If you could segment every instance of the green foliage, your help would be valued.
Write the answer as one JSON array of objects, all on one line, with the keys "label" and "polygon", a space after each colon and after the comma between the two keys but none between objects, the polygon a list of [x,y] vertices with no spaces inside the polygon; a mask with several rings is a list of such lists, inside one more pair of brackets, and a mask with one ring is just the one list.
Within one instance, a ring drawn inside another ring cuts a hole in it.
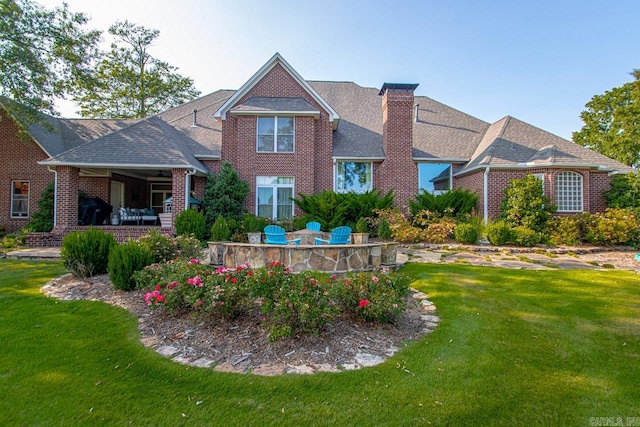
[{"label": "green foliage", "polygon": [[227,220],[231,219],[242,220],[244,216],[244,202],[250,190],[249,185],[244,181],[240,180],[238,173],[229,162],[223,162],[219,173],[216,177],[212,174],[207,175],[207,181],[203,203],[203,208],[205,212],[206,225],[206,229],[210,230],[217,217],[221,215]]},{"label": "green foliage", "polygon": [[362,216],[356,223],[354,231],[357,233],[368,233],[368,228],[366,219]]},{"label": "green foliage", "polygon": [[548,225],[547,238],[549,242],[554,245],[560,245],[575,246],[581,243],[582,237],[579,216],[560,217],[552,218]]},{"label": "green foliage", "polygon": [[114,246],[111,250],[108,257],[108,266],[109,278],[115,289],[127,291],[135,289],[134,273],[141,270],[145,267],[152,264],[153,260],[153,255],[147,246],[136,241],[128,241],[128,242]]},{"label": "green foliage", "polygon": [[245,233],[259,232],[263,231],[265,227],[271,223],[271,221],[263,217],[258,217],[252,214],[246,214],[244,216],[242,226]]},{"label": "green foliage", "polygon": [[179,235],[187,235],[185,236],[193,235],[197,240],[205,240],[205,219],[203,214],[194,209],[188,209],[180,212],[176,217],[175,223],[176,233]]},{"label": "green foliage", "polygon": [[209,267],[192,260],[151,265],[133,275],[138,288],[155,289],[144,296],[147,306],[154,307],[163,306],[169,313],[179,315],[190,313],[211,317],[233,318],[242,315],[250,317],[255,301],[259,301],[263,326],[272,341],[298,333],[317,333],[329,322],[342,313],[349,315],[355,314],[371,321],[392,322],[404,310],[409,281],[407,277],[394,273],[379,272],[350,274],[343,278],[319,272],[303,272],[295,275],[290,268],[277,261],[269,263],[266,267],[253,269],[247,264],[232,268],[219,268],[213,272]]},{"label": "green foliage", "polygon": [[470,215],[477,205],[478,196],[467,189],[459,189],[459,188],[437,195],[424,191],[417,195],[415,201],[411,200],[409,202],[412,214],[415,215],[421,211],[428,211],[436,213],[441,216],[449,216],[460,219],[464,218],[465,216]]},{"label": "green foliage", "polygon": [[477,242],[479,236],[476,228],[474,225],[467,223],[461,223],[456,226],[454,231],[454,235],[455,239],[458,243],[467,244],[473,244]]},{"label": "green foliage", "polygon": [[165,262],[181,258],[186,259],[199,258],[201,254],[201,248],[198,240],[191,236],[180,235],[173,237],[168,234],[155,230],[151,230],[139,238],[139,243],[145,245],[152,253],[154,263]]},{"label": "green foliage", "polygon": [[523,226],[538,232],[544,231],[547,223],[557,209],[544,194],[541,180],[533,175],[529,174],[522,179],[516,179],[512,180],[504,191],[505,196],[502,200],[500,207],[500,217],[513,226]]},{"label": "green foliage", "polygon": [[219,215],[214,223],[211,228],[211,237],[213,241],[229,241],[231,236],[231,232],[227,223],[227,222],[222,215]]},{"label": "green foliage", "polygon": [[511,239],[511,226],[507,222],[500,220],[489,223],[486,228],[487,238],[492,245],[497,246],[501,246],[507,244]]},{"label": "green foliage", "polygon": [[583,216],[585,235],[585,240],[593,244],[606,246],[615,245],[631,245],[636,246],[640,245],[640,221],[637,213],[631,209],[607,209],[605,213],[596,215],[587,216]]},{"label": "green foliage", "polygon": [[391,236],[395,241],[411,243],[412,242],[421,242],[442,243],[453,234],[455,227],[455,221],[450,217],[441,217],[429,211],[422,211],[415,215],[412,224],[401,211],[397,209],[377,210],[376,214],[380,216],[378,232],[378,237],[386,236],[390,234],[386,229],[388,224]]},{"label": "green foliage", "polygon": [[389,223],[386,218],[382,218],[380,221],[378,228],[378,232],[377,233],[379,238],[386,240],[390,239],[392,235],[392,232]]},{"label": "green foliage", "polygon": [[406,302],[405,298],[409,291],[409,278],[400,274],[375,272],[371,273],[357,272],[359,273],[350,272],[342,279],[337,279],[332,275],[333,285],[333,293],[345,312],[364,318],[364,320],[388,323],[395,321],[398,315],[405,310]]},{"label": "green foliage", "polygon": [[631,208],[640,207],[640,174],[636,173],[631,173],[627,174],[621,174],[613,175],[611,182],[610,189],[603,192],[607,206],[611,208]]},{"label": "green foliage", "polygon": [[640,70],[635,69],[631,74],[636,80],[610,90],[601,95],[595,95],[586,105],[586,110],[582,112],[580,116],[584,123],[580,131],[573,133],[573,141],[578,144],[584,146],[621,162],[627,165],[631,166],[640,164],[640,123],[638,119],[640,115]]},{"label": "green foliage", "polygon": [[48,232],[52,230],[53,226],[54,198],[54,183],[52,182],[46,187],[38,201],[39,210],[35,211],[26,227],[29,230],[33,232]]},{"label": "green foliage", "polygon": [[294,198],[293,201],[307,216],[308,221],[316,221],[320,223],[323,230],[330,230],[339,226],[345,225],[349,226],[353,229],[360,218],[364,218],[373,217],[376,210],[388,209],[393,205],[394,197],[392,190],[384,195],[379,191],[371,191],[363,193],[337,193],[327,190],[321,193],[310,195],[298,194],[298,199]]},{"label": "green foliage", "polygon": [[533,247],[541,242],[542,238],[541,234],[535,231],[523,226],[517,226],[511,230],[511,239],[515,245],[520,246],[529,247]]},{"label": "green foliage", "polygon": [[184,77],[177,73],[177,68],[150,55],[149,50],[159,35],[159,31],[150,29],[125,21],[118,21],[107,30],[115,39],[109,52],[104,55],[95,67],[94,78],[85,80],[78,95],[73,98],[80,107],[80,112],[83,117],[100,118],[145,118],[182,104],[197,97],[200,92],[194,88],[193,79]]},{"label": "green foliage", "polygon": [[100,230],[90,228],[85,231],[78,231],[70,233],[63,238],[61,250],[61,258],[66,269],[79,277],[89,277],[106,273],[107,269],[109,254],[112,248],[116,245],[116,241],[113,235]]},{"label": "green foliage", "polygon": [[0,95],[19,103],[3,103],[6,109],[23,124],[38,122],[44,123],[44,118],[37,111],[55,114],[55,101],[74,91],[78,82],[88,79],[92,72],[92,62],[97,57],[100,32],[87,30],[83,27],[89,20],[83,13],[72,13],[65,3],[53,10],[46,9],[41,5],[30,0],[3,0],[0,4]]},{"label": "green foliage", "polygon": [[453,234],[456,224],[453,218],[448,216],[441,217],[437,214],[430,211],[420,211],[413,217],[413,225],[418,226],[422,230],[419,234],[421,240],[431,243],[443,243]]}]

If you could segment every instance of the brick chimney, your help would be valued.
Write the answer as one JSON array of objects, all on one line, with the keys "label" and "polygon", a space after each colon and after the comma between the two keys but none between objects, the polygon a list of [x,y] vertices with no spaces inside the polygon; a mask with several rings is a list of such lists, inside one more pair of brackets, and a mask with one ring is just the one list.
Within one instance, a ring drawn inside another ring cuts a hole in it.
[{"label": "brick chimney", "polygon": [[382,101],[383,125],[383,146],[385,154],[385,159],[379,167],[376,187],[386,193],[390,188],[394,190],[396,206],[402,209],[408,206],[408,201],[416,196],[418,191],[418,173],[417,164],[412,160],[413,135],[414,91],[419,84],[384,83],[379,94],[383,96]]}]

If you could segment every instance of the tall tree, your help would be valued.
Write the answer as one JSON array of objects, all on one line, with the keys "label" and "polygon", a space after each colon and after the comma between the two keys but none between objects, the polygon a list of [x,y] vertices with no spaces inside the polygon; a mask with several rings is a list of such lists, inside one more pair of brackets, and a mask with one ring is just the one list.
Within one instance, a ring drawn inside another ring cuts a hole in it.
[{"label": "tall tree", "polygon": [[193,99],[200,93],[193,85],[193,80],[182,76],[176,72],[177,68],[150,55],[149,51],[154,41],[159,35],[159,31],[146,28],[126,21],[122,22],[118,21],[109,28],[109,32],[115,39],[109,52],[97,65],[94,78],[89,84],[84,86],[81,95],[74,98],[81,107],[80,114],[85,117],[104,118],[143,118]]},{"label": "tall tree", "polygon": [[89,20],[83,13],[71,13],[66,4],[53,10],[48,10],[39,4],[30,0],[0,0],[0,95],[19,103],[3,103],[19,118],[32,122],[38,118],[36,110],[56,115],[54,104],[56,99],[62,98],[74,91],[80,81],[88,79],[92,72],[92,63],[98,54],[97,46],[101,32],[85,30],[84,26]]},{"label": "tall tree", "polygon": [[601,95],[595,95],[586,105],[586,110],[582,112],[580,116],[584,123],[581,130],[573,133],[573,141],[579,144],[631,166],[640,164],[640,69],[635,69],[631,74],[636,80],[610,90]]}]

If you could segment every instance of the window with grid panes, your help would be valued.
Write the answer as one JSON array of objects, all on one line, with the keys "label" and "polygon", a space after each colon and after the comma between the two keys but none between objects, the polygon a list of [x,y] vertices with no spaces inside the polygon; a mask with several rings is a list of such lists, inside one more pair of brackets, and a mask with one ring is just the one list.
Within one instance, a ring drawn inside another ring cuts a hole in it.
[{"label": "window with grid panes", "polygon": [[556,175],[556,186],[555,190],[556,196],[556,202],[559,212],[583,212],[583,176],[574,172],[561,172]]}]

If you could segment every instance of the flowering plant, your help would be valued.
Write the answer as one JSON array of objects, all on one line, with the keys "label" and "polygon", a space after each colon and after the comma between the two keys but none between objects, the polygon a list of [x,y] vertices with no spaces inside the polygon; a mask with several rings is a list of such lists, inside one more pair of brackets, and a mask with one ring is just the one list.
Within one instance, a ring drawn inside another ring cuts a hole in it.
[{"label": "flowering plant", "polygon": [[146,305],[154,308],[161,304],[163,305],[166,304],[166,296],[160,293],[161,287],[156,285],[154,291],[145,293],[144,298]]}]

